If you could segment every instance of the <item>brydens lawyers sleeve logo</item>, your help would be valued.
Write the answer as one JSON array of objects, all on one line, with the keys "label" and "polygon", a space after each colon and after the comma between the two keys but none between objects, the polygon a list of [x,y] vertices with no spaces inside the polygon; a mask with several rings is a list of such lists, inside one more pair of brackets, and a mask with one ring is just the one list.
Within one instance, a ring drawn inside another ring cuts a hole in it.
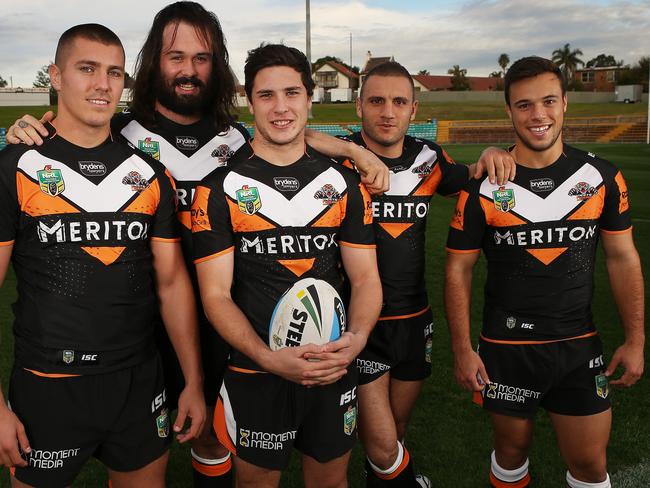
[{"label": "brydens lawyers sleeve logo", "polygon": [[39,186],[41,191],[46,194],[54,197],[62,193],[66,187],[60,169],[53,169],[51,165],[46,165],[43,170],[38,170],[37,175],[39,182]]}]

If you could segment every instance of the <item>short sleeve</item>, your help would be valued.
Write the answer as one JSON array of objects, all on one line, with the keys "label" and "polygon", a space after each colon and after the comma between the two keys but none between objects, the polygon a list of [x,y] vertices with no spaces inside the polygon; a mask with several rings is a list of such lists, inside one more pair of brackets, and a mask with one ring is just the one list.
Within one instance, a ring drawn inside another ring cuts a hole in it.
[{"label": "short sleeve", "polygon": [[347,196],[345,216],[341,224],[339,244],[345,246],[365,248],[375,248],[374,230],[372,223],[372,203],[370,195],[363,185],[360,183],[357,175],[350,173],[351,176],[347,180],[349,190]]},{"label": "short sleeve", "polygon": [[457,195],[467,184],[469,177],[469,170],[467,166],[463,164],[456,164],[444,150],[445,149],[440,148],[440,154],[438,160],[438,164],[440,168],[442,176],[436,191],[439,194],[445,196]]},{"label": "short sleeve", "polygon": [[0,246],[7,246],[13,244],[17,232],[20,210],[18,199],[16,171],[18,156],[13,148],[8,148],[0,152]]},{"label": "short sleeve", "polygon": [[477,252],[481,250],[486,224],[485,215],[479,201],[478,185],[474,182],[471,182],[460,192],[451,222],[448,235],[447,244],[447,251],[452,252],[462,253],[465,252]]},{"label": "short sleeve", "polygon": [[214,179],[204,180],[196,189],[191,211],[192,221],[192,237],[194,252],[194,262],[198,263],[212,259],[234,250],[234,234],[231,222],[228,203],[223,189],[222,178],[215,181]]},{"label": "short sleeve", "polygon": [[153,219],[152,230],[150,235],[153,240],[176,242],[180,240],[180,225],[176,214],[177,208],[175,184],[167,169],[158,173],[157,180],[160,191],[160,197],[159,204]]},{"label": "short sleeve", "polygon": [[631,228],[632,224],[631,220],[629,199],[627,187],[625,180],[621,172],[618,171],[612,181],[607,185],[604,206],[600,221],[600,227],[603,232],[618,232],[625,231]]}]

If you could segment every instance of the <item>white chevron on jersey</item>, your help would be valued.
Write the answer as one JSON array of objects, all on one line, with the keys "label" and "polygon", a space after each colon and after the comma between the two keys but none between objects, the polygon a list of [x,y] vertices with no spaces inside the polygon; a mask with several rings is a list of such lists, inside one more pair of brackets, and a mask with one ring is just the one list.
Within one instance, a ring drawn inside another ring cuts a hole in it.
[{"label": "white chevron on jersey", "polygon": [[245,185],[257,188],[260,196],[262,206],[257,214],[265,216],[278,225],[284,227],[305,227],[330,208],[320,200],[314,198],[314,194],[326,184],[331,184],[339,194],[343,194],[347,188],[344,178],[335,168],[328,168],[303,188],[290,200],[281,192],[250,177],[243,176],[232,170],[224,179],[224,192],[236,202],[236,192]]},{"label": "white chevron on jersey", "polygon": [[[509,182],[504,185],[504,189],[513,189],[515,194],[515,207],[510,211],[533,223],[562,220],[582,203],[574,196],[568,196],[569,191],[579,183],[584,182],[595,188],[599,187],[603,182],[601,173],[589,163],[585,163],[582,167],[556,188],[545,198],[519,185]],[[486,178],[480,186],[480,195],[488,199],[493,200],[492,192],[499,189],[500,185],[492,184]]]},{"label": "white chevron on jersey", "polygon": [[403,170],[396,173],[390,172],[390,189],[384,194],[391,196],[407,196],[411,194],[417,186],[421,184],[428,175],[422,178],[420,173],[414,172],[415,169],[423,165],[428,165],[432,169],[438,158],[437,152],[425,144],[412,164],[407,170]]},{"label": "white chevron on jersey", "polygon": [[218,159],[212,156],[212,152],[224,144],[229,146],[231,150],[236,151],[245,141],[243,136],[235,127],[230,127],[226,132],[217,135],[192,155],[188,156],[171,144],[159,134],[147,130],[137,121],[133,120],[122,129],[121,134],[137,148],[139,139],[153,138],[159,143],[161,163],[167,168],[174,179],[178,181],[200,181],[217,167],[225,165],[219,163]]},{"label": "white chevron on jersey", "polygon": [[129,184],[123,184],[122,179],[132,171],[136,171],[144,180],[149,181],[155,174],[154,169],[146,162],[137,155],[133,155],[124,161],[99,183],[93,182],[61,162],[44,156],[33,149],[23,154],[18,163],[18,168],[35,181],[39,181],[37,171],[43,170],[46,165],[50,165],[54,169],[60,169],[65,186],[62,196],[87,212],[115,212],[121,209],[127,202],[133,198],[135,193]]}]

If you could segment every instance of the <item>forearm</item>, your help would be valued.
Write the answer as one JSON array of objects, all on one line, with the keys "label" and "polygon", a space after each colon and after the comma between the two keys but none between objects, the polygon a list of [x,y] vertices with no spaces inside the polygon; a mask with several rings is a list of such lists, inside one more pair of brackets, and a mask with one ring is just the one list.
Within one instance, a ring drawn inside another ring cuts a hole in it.
[{"label": "forearm", "polygon": [[353,159],[360,147],[351,142],[343,140],[313,129],[305,129],[305,137],[307,144],[308,144],[319,152],[330,157],[339,157],[341,156]]},{"label": "forearm", "polygon": [[379,277],[377,276],[370,276],[353,284],[351,288],[351,296],[348,311],[348,315],[347,319],[349,331],[362,336],[365,341],[374,327],[381,311],[382,303],[382,289]]},{"label": "forearm", "polygon": [[452,265],[448,262],[446,268],[444,294],[445,308],[452,346],[452,350],[455,354],[465,352],[472,349],[470,329],[470,312],[471,298],[472,268],[469,269]]},{"label": "forearm", "polygon": [[611,288],[624,329],[625,337],[627,343],[643,346],[645,338],[644,329],[644,284],[638,252],[634,251],[619,255],[607,257],[607,265]]},{"label": "forearm", "polygon": [[204,310],[210,322],[224,340],[231,346],[265,369],[268,369],[268,360],[272,353],[270,349],[261,339],[245,315],[229,295],[213,295],[203,297]]},{"label": "forearm", "polygon": [[180,366],[184,376],[186,384],[202,384],[203,376],[201,365],[197,320],[195,302],[189,278],[186,273],[180,273],[172,282],[165,284],[159,284],[158,291],[161,315],[171,342],[178,358]]}]

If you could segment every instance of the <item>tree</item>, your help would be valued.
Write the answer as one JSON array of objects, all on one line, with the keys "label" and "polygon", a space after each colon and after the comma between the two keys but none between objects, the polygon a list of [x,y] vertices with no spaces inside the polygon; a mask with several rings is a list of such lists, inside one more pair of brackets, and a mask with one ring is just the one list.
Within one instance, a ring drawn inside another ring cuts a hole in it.
[{"label": "tree", "polygon": [[567,84],[573,79],[578,65],[584,65],[584,62],[578,57],[583,55],[583,52],[579,49],[571,50],[569,42],[567,43],[561,48],[552,52],[552,60],[560,69]]},{"label": "tree", "polygon": [[488,76],[492,78],[501,78],[502,76],[502,72],[500,71],[492,71]]},{"label": "tree", "polygon": [[0,78],[0,88],[2,88],[6,87],[8,83],[7,82],[1,75]]},{"label": "tree", "polygon": [[421,75],[426,75],[426,76],[430,75],[430,72],[428,70],[424,69],[421,70],[416,74]]},{"label": "tree", "polygon": [[470,90],[469,81],[466,76],[467,74],[467,70],[462,68],[458,65],[454,65],[453,68],[448,70],[448,74],[452,75],[451,80],[451,91],[461,91]]},{"label": "tree", "polygon": [[595,67],[610,67],[621,66],[624,64],[623,60],[617,61],[612,55],[600,54],[587,62],[585,66],[588,68]]},{"label": "tree", "polygon": [[38,88],[49,88],[51,85],[50,78],[48,72],[49,66],[45,65],[37,72],[36,78],[33,83],[33,87]]},{"label": "tree", "polygon": [[644,85],[644,91],[648,92],[648,82],[650,63],[650,57],[645,56],[640,58],[638,62],[629,69],[621,71],[618,83],[619,85],[638,84]]},{"label": "tree", "polygon": [[320,67],[320,66],[326,62],[331,61],[338,63],[344,66],[353,72],[358,74],[360,72],[360,68],[357,66],[351,66],[346,63],[339,58],[334,56],[325,56],[316,60],[312,65],[312,71],[314,71]]},{"label": "tree", "polygon": [[499,56],[498,61],[498,63],[501,68],[503,75],[505,76],[506,69],[510,61],[508,54],[504,53],[503,53]]}]

